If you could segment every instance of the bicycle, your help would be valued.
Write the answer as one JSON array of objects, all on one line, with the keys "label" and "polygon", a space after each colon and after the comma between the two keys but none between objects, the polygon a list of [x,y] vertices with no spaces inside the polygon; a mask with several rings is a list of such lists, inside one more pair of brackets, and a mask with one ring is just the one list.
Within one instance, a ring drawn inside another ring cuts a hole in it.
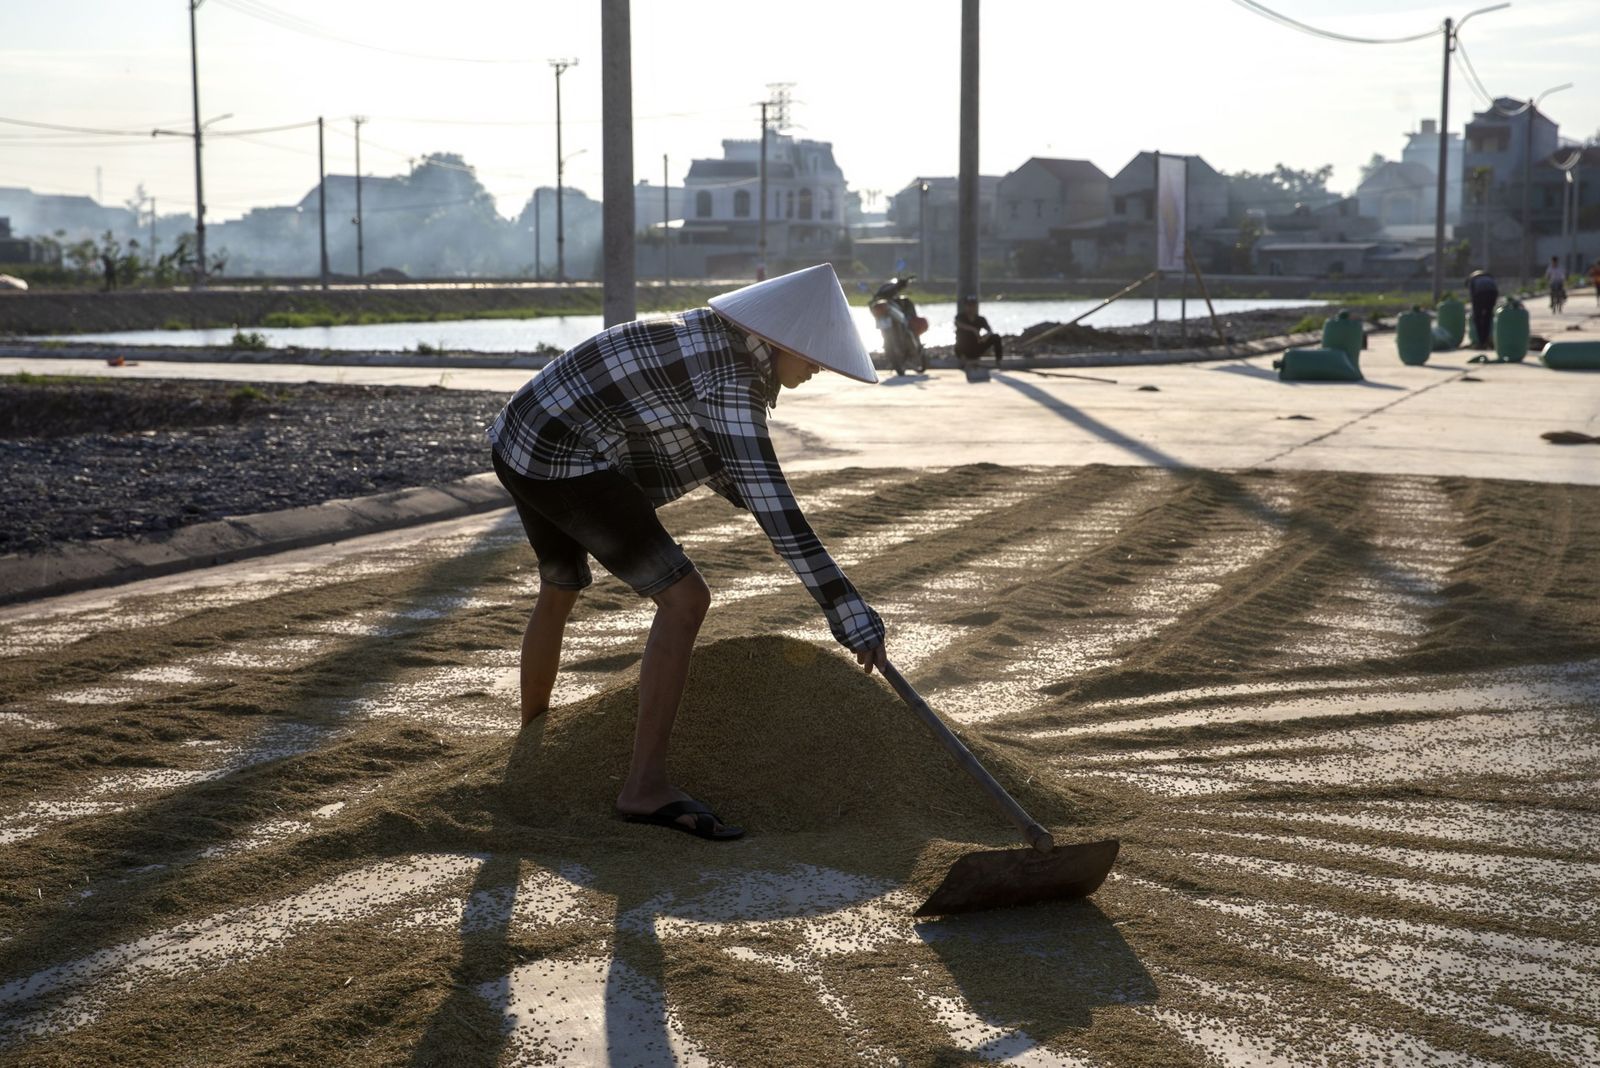
[{"label": "bicycle", "polygon": [[1550,301],[1550,308],[1552,313],[1561,313],[1567,298],[1566,289],[1563,283],[1556,282],[1551,285],[1549,297]]}]

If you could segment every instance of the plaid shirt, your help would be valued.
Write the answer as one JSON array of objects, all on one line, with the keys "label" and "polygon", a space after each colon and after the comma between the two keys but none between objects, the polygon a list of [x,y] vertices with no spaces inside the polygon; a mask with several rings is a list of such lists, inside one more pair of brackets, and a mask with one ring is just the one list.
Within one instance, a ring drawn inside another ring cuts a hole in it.
[{"label": "plaid shirt", "polygon": [[636,483],[657,508],[704,484],[753,516],[823,610],[836,640],[857,652],[884,641],[884,625],[831,558],[807,522],[782,473],[767,428],[767,411],[775,405],[779,385],[765,344],[745,336],[708,308],[671,316],[627,323],[608,329],[560,356],[517,392],[486,432],[498,453],[509,467],[534,479],[564,479],[611,468]]}]

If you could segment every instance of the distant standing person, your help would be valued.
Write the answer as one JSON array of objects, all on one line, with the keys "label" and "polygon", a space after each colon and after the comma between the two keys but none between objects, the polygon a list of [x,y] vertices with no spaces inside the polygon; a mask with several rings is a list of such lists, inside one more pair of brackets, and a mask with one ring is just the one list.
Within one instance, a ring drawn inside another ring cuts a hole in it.
[{"label": "distant standing person", "polygon": [[1002,339],[990,326],[986,318],[979,314],[978,299],[975,295],[969,295],[962,302],[961,308],[954,320],[956,331],[956,354],[963,360],[979,360],[991,350],[998,366],[1002,359]]},{"label": "distant standing person", "polygon": [[1597,304],[1600,304],[1600,260],[1598,260],[1588,269],[1588,276],[1595,292]]},{"label": "distant standing person", "polygon": [[1559,257],[1553,256],[1545,274],[1549,289],[1551,312],[1560,312],[1565,302],[1566,296],[1565,284],[1566,280],[1566,274],[1559,261]]},{"label": "distant standing person", "polygon": [[1480,269],[1473,271],[1466,281],[1466,288],[1471,306],[1473,326],[1477,345],[1480,350],[1486,350],[1492,346],[1493,313],[1499,295],[1496,280],[1488,272]]}]

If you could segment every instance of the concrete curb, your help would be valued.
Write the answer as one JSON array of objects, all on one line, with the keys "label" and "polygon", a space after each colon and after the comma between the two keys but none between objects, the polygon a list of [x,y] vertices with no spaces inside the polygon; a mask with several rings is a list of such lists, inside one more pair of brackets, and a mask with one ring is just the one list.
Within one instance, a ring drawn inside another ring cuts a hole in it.
[{"label": "concrete curb", "polygon": [[456,518],[509,506],[511,502],[492,471],[449,483],[392,491],[367,497],[332,500],[321,504],[236,517],[185,527],[165,534],[93,541],[30,553],[0,556],[0,605],[144,579],[441,520]]},{"label": "concrete curb", "polygon": [[[456,369],[540,369],[553,357],[522,354],[465,353],[440,356],[399,352],[335,350],[275,350],[257,351],[211,348],[113,345],[101,343],[0,343],[0,358],[86,360],[103,360],[119,354],[133,361],[246,364],[301,364],[313,366],[358,366],[427,368],[445,371]],[[1006,361],[1007,368],[1119,366],[1197,362],[1247,358],[1320,341],[1319,333],[1301,333],[1235,343],[1224,348],[1208,347],[1177,350],[1152,350],[1013,357]],[[928,366],[958,370],[961,362],[951,356],[931,359]],[[893,369],[885,355],[876,354],[874,364],[880,371]]]}]

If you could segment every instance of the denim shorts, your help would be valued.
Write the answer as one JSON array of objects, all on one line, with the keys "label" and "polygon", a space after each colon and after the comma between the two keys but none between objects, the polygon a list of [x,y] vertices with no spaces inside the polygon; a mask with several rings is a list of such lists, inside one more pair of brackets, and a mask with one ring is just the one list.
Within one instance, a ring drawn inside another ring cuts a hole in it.
[{"label": "denim shorts", "polygon": [[582,590],[593,582],[588,560],[590,555],[642,597],[653,597],[696,569],[658,520],[653,505],[635,483],[609,469],[571,478],[548,480],[534,479],[511,469],[495,451],[492,462],[497,475],[513,499],[529,541],[538,558],[541,582],[562,590]]}]

